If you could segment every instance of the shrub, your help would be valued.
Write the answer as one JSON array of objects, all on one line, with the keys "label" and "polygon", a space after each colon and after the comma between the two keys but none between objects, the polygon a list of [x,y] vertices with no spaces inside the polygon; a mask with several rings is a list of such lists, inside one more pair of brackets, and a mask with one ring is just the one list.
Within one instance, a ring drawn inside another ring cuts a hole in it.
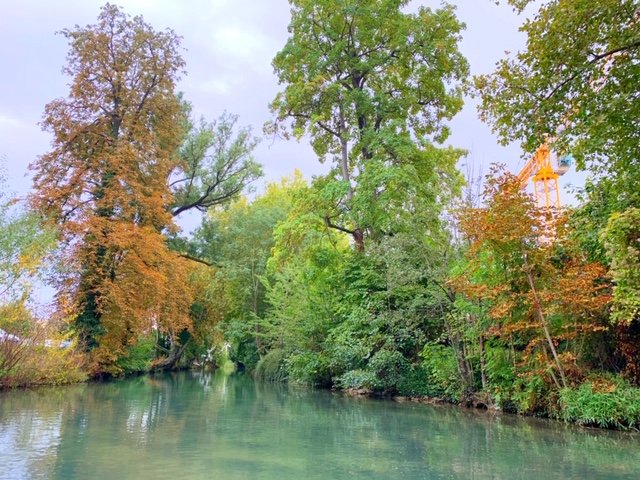
[{"label": "shrub", "polygon": [[367,370],[371,372],[375,379],[374,386],[375,390],[383,391],[389,393],[397,393],[399,385],[405,376],[409,373],[411,366],[407,359],[401,353],[396,350],[388,350],[384,349],[376,352],[370,360],[367,366]]},{"label": "shrub", "polygon": [[460,378],[455,354],[452,348],[437,344],[427,344],[424,348],[422,354],[423,361],[422,365],[427,374],[426,383],[426,389],[431,397],[439,397],[451,402],[456,403],[460,401],[464,393],[464,387]]},{"label": "shrub", "polygon": [[60,348],[59,346],[64,340],[57,339],[50,342],[51,346],[46,346],[41,343],[36,343],[32,338],[18,342],[0,342],[0,387],[4,388],[25,387],[43,385],[58,385],[70,383],[78,383],[86,381],[89,375],[86,366],[86,359],[84,355],[76,352],[71,348]]},{"label": "shrub", "polygon": [[377,390],[378,388],[377,380],[373,372],[366,370],[358,369],[349,371],[337,378],[335,382],[337,387],[344,389],[358,389]]},{"label": "shrub", "polygon": [[397,391],[398,395],[414,397],[419,396],[435,397],[437,396],[428,383],[429,373],[424,365],[418,365],[416,366],[412,366],[405,374],[398,384]]},{"label": "shrub", "polygon": [[277,382],[283,382],[287,380],[287,372],[285,362],[285,352],[280,349],[273,349],[267,353],[264,357],[259,360],[255,370],[255,378],[260,381]]},{"label": "shrub", "polygon": [[594,379],[575,388],[563,389],[560,393],[558,416],[565,420],[575,422],[582,425],[596,426],[608,428],[640,428],[640,388],[632,386],[623,379],[615,377],[606,377],[598,379]]},{"label": "shrub", "polygon": [[327,360],[327,356],[320,352],[307,351],[290,355],[286,361],[289,380],[294,382],[317,386],[328,387],[332,385],[332,381],[330,371],[330,367]]},{"label": "shrub", "polygon": [[549,412],[550,403],[552,403],[552,390],[549,384],[545,382],[542,376],[538,375],[525,375],[517,378],[511,390],[511,395],[510,399],[513,403],[516,412],[527,415],[543,415]]},{"label": "shrub", "polygon": [[253,371],[256,368],[260,358],[256,345],[255,340],[248,336],[239,340],[237,344],[233,345],[229,353],[229,358],[239,366],[241,370],[245,370],[249,372]]},{"label": "shrub", "polygon": [[142,338],[134,345],[129,347],[125,356],[121,356],[116,362],[116,365],[122,374],[139,373],[145,373],[150,370],[154,355],[155,346],[152,338]]}]

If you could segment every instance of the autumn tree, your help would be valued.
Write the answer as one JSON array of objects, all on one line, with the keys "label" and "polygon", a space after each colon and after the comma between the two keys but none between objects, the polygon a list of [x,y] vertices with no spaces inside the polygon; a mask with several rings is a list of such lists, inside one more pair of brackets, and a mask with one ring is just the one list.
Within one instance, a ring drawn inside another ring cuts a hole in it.
[{"label": "autumn tree", "polygon": [[94,357],[99,365],[110,365],[142,331],[148,331],[155,325],[175,333],[189,325],[188,312],[193,297],[187,284],[187,262],[168,250],[163,233],[174,229],[168,204],[172,197],[167,180],[181,162],[177,153],[183,138],[183,111],[174,87],[184,66],[180,51],[180,38],[171,30],[157,32],[139,17],[131,18],[115,6],[108,4],[102,8],[97,24],[60,32],[70,43],[68,62],[62,72],[72,77],[68,98],[54,100],[46,106],[42,127],[53,135],[51,151],[37,159],[31,166],[34,173],[34,192],[31,197],[32,204],[59,225],[62,241],[66,246],[62,272],[58,280],[60,307],[71,312],[74,326],[85,349],[98,349]]},{"label": "autumn tree", "polygon": [[[502,339],[508,343],[521,345],[524,355],[514,359],[514,369],[519,368],[522,374],[537,374],[550,377],[557,388],[564,388],[570,385],[569,371],[574,373],[583,351],[581,339],[590,333],[604,328],[598,320],[609,301],[608,286],[603,265],[587,261],[568,233],[565,215],[545,215],[537,209],[532,198],[523,193],[516,177],[495,167],[486,179],[483,197],[486,207],[462,209],[459,216],[461,232],[471,242],[467,254],[468,262],[452,279],[452,287],[457,293],[486,305],[491,322],[485,325],[485,333]],[[549,222],[553,222],[554,238],[548,238]]]},{"label": "autumn tree", "polygon": [[398,212],[408,212],[420,201],[435,205],[457,188],[459,178],[454,166],[462,152],[454,149],[438,150],[431,141],[443,142],[450,132],[444,122],[460,110],[463,101],[460,83],[467,75],[467,62],[457,49],[463,25],[456,19],[453,6],[445,6],[435,11],[422,7],[415,14],[403,12],[407,0],[351,0],[340,2],[329,0],[290,0],[292,16],[289,27],[290,39],[273,60],[274,69],[284,87],[271,104],[275,119],[266,130],[299,138],[309,134],[313,148],[321,161],[330,160],[333,167],[323,195],[330,200],[331,208],[321,213],[327,226],[349,233],[361,250],[365,237],[376,238],[393,231]]}]

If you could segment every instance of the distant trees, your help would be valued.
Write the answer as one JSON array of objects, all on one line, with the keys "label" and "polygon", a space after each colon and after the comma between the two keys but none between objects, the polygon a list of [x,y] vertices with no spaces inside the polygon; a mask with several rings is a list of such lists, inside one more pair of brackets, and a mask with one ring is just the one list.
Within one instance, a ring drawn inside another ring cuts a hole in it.
[{"label": "distant trees", "polygon": [[210,282],[207,294],[218,298],[218,312],[222,318],[218,330],[223,332],[233,348],[233,358],[252,370],[259,357],[265,353],[272,344],[273,330],[267,318],[268,311],[271,306],[266,297],[267,287],[271,277],[267,269],[267,264],[275,244],[274,232],[278,224],[285,221],[292,207],[293,197],[306,187],[306,182],[298,170],[291,176],[282,178],[279,182],[271,182],[265,185],[264,192],[250,202],[244,197],[224,208],[213,209],[209,212],[201,225],[194,233],[194,237],[190,243],[194,255],[205,260],[215,266],[215,280]]},{"label": "distant trees", "polygon": [[43,228],[37,214],[27,209],[23,202],[9,194],[7,180],[4,175],[3,164],[0,159],[0,305],[6,302],[21,301],[30,288],[29,279],[38,273],[43,265],[43,261],[53,250],[55,246],[55,230]]}]

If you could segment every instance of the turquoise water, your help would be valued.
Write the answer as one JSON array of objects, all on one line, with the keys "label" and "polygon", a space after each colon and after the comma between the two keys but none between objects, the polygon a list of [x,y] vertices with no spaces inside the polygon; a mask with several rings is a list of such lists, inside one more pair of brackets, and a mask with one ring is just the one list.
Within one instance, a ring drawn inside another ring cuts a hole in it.
[{"label": "turquoise water", "polygon": [[284,479],[613,479],[640,479],[640,439],[639,435],[574,428],[561,423],[445,407],[348,397],[336,393],[257,384],[249,376],[183,372],[175,374],[69,387],[0,393],[0,479]]}]

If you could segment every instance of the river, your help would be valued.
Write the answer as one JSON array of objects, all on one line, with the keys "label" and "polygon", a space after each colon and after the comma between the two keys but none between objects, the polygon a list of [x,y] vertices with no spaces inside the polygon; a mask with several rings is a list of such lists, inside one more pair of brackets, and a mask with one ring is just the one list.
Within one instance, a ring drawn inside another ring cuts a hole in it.
[{"label": "river", "polygon": [[447,407],[350,397],[334,392],[255,383],[248,375],[185,372],[84,385],[0,392],[0,479],[153,479],[469,479],[640,479],[640,437],[636,434],[583,429],[563,423]]}]

